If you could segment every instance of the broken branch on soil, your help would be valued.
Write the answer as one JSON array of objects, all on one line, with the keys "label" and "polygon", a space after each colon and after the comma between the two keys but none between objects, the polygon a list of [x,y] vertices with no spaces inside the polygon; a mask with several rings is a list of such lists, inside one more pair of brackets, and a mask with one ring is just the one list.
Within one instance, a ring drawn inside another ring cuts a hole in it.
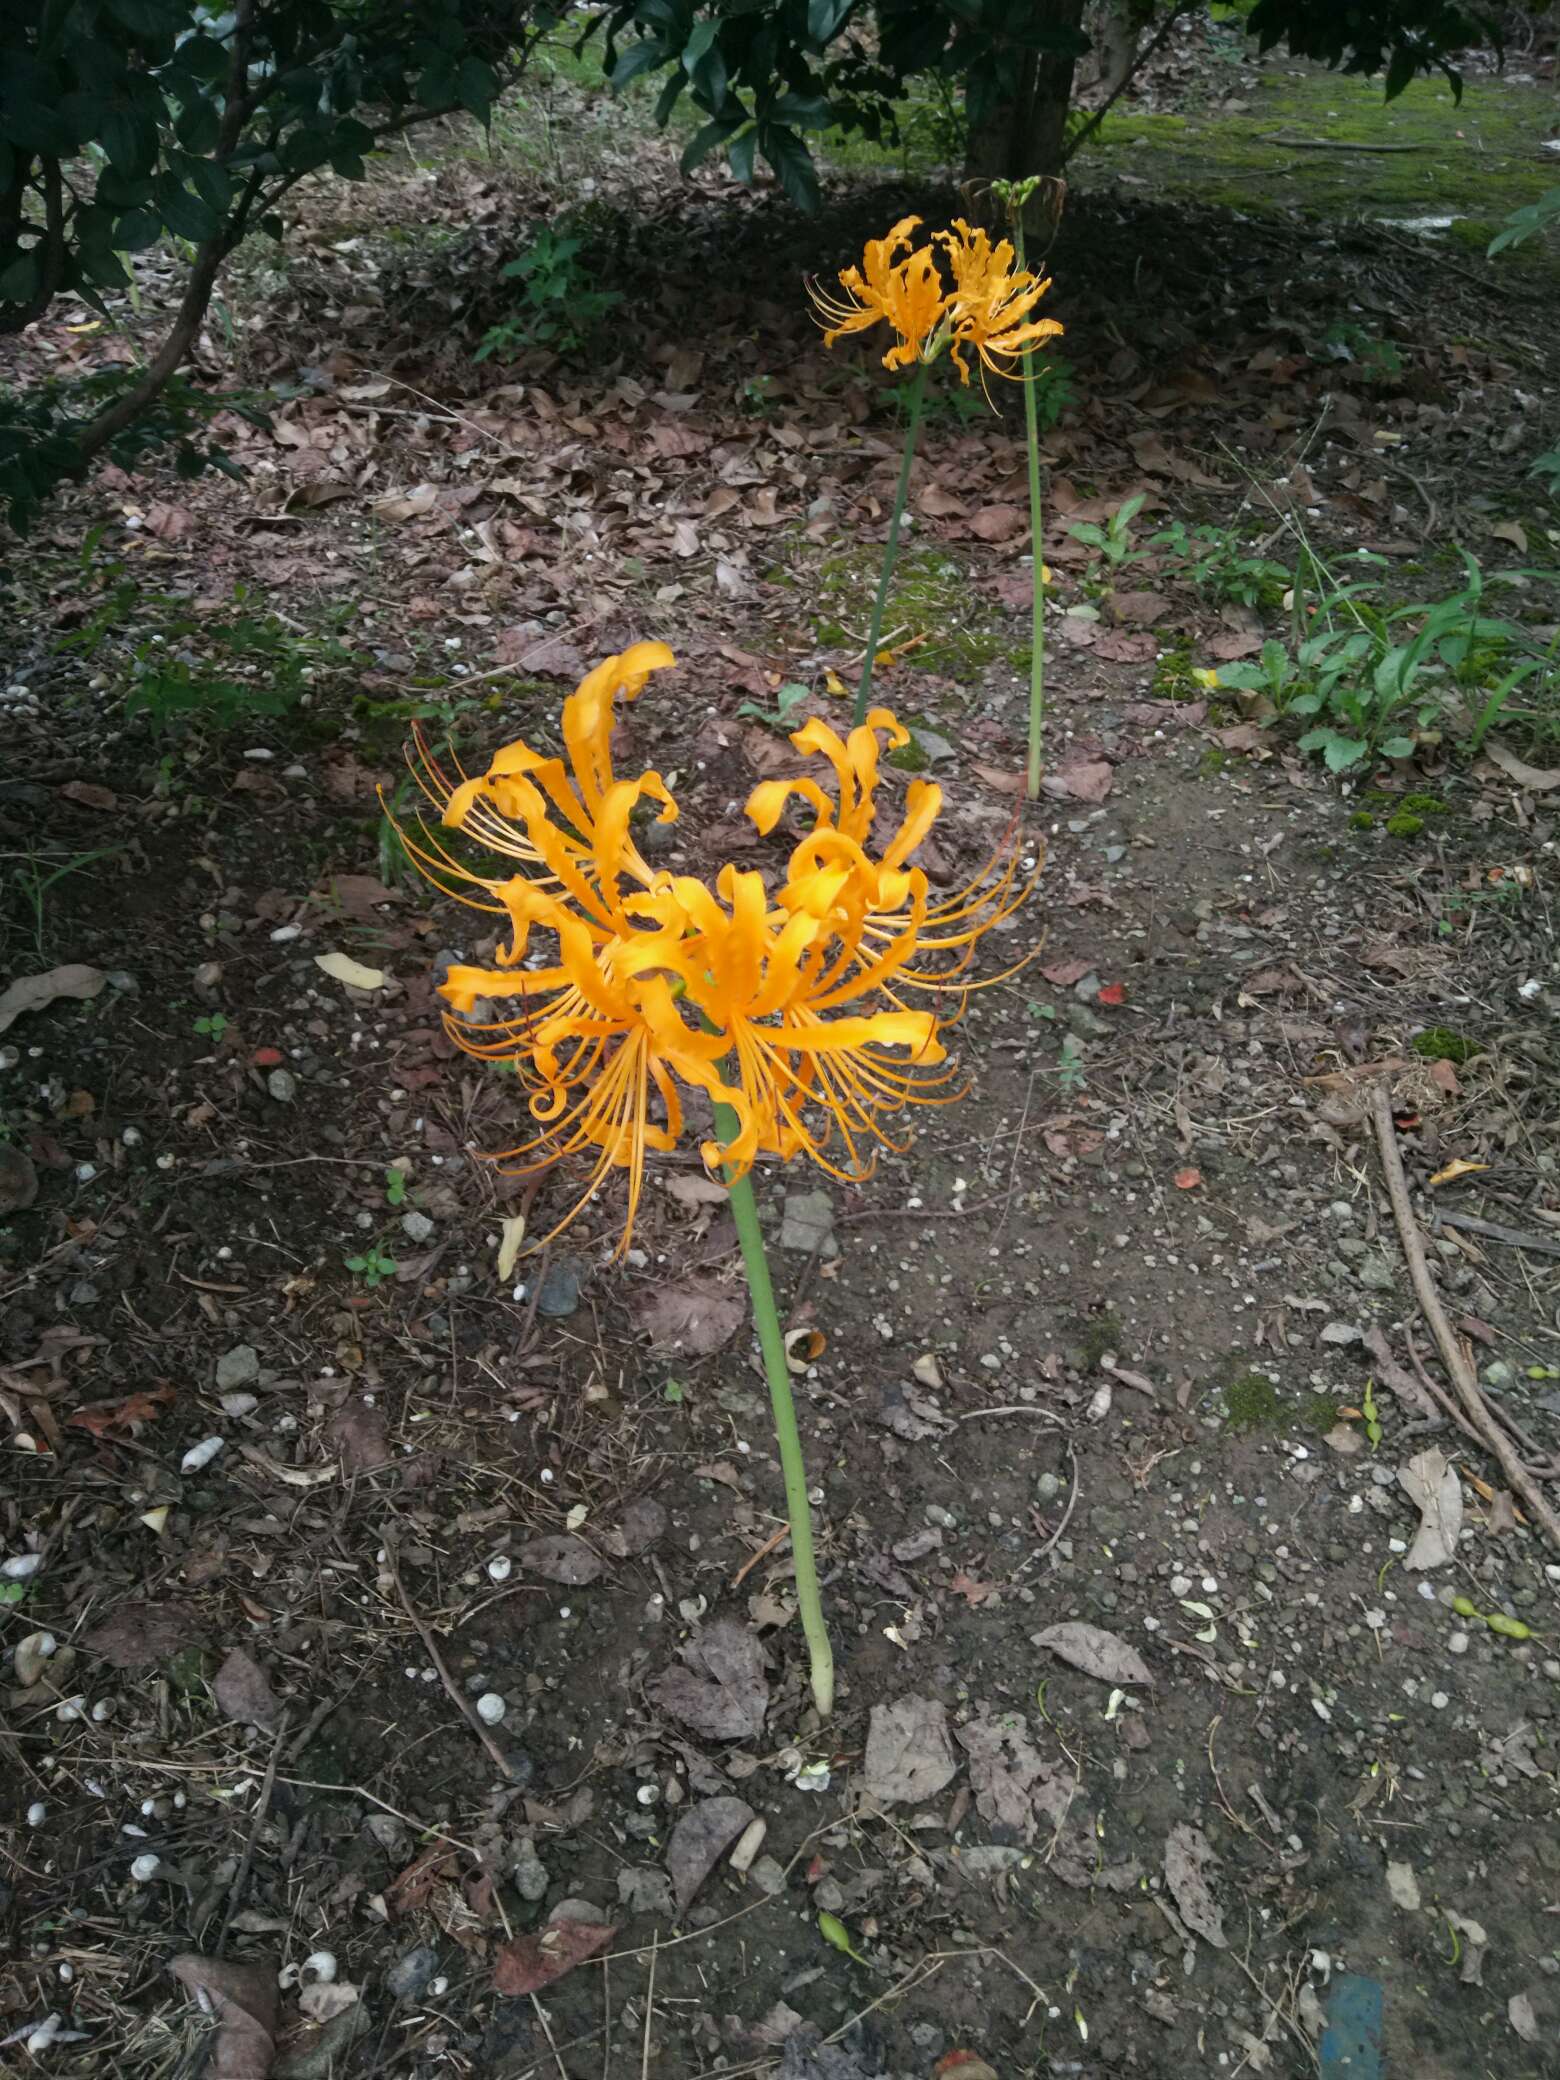
[{"label": "broken branch on soil", "polygon": [[1422,1239],[1411,1202],[1387,1084],[1377,1081],[1369,1095],[1369,1111],[1399,1236],[1417,1298],[1466,1413],[1484,1445],[1499,1464],[1511,1489],[1520,1497],[1556,1551],[1560,1553],[1560,1520],[1510,1441],[1496,1423],[1485,1402],[1467,1349],[1453,1330],[1429,1270]]},{"label": "broken branch on soil", "polygon": [[1436,1228],[1446,1227],[1465,1231],[1502,1242],[1512,1247],[1560,1257],[1560,1241],[1478,1217],[1437,1209]]},{"label": "broken branch on soil", "polygon": [[240,1905],[248,1880],[259,1835],[268,1815],[276,1780],[279,1757],[289,1728],[289,1712],[283,1707],[249,1833],[231,1888],[213,1954],[217,1959],[222,1957],[234,1915]]},{"label": "broken branch on soil", "polygon": [[451,1677],[430,1628],[411,1603],[399,1574],[398,1565],[393,1549],[387,1548],[389,1573],[403,1607],[418,1633],[446,1692],[477,1736],[489,1756],[506,1779],[514,1782],[515,1774],[508,1758]]}]

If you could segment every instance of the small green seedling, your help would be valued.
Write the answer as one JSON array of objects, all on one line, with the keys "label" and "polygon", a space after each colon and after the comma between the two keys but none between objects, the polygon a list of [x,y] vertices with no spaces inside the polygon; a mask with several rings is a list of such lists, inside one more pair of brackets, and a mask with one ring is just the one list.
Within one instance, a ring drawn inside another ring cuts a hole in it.
[{"label": "small green seedling", "polygon": [[198,1016],[193,1023],[193,1031],[198,1035],[219,1042],[231,1023],[221,1011]]},{"label": "small green seedling", "polygon": [[391,1164],[385,1171],[385,1193],[386,1203],[393,1208],[399,1208],[405,1201],[407,1190],[407,1175],[405,1170],[397,1164]]},{"label": "small green seedling", "polygon": [[740,703],[737,713],[739,717],[751,718],[780,734],[789,735],[794,727],[797,710],[811,698],[810,689],[794,681],[779,686],[775,696],[776,706],[772,711],[752,701]]},{"label": "small green seedling", "polygon": [[372,1289],[380,1283],[393,1278],[397,1270],[396,1260],[388,1254],[376,1243],[365,1252],[344,1260],[346,1268],[366,1286]]},{"label": "small green seedling", "polygon": [[1146,559],[1148,550],[1134,547],[1132,535],[1133,524],[1145,501],[1145,494],[1139,493],[1124,501],[1109,517],[1104,528],[1093,522],[1079,522],[1069,525],[1068,534],[1101,556],[1112,574]]},{"label": "small green seedling", "polygon": [[1373,1451],[1378,1448],[1382,1440],[1383,1432],[1374,1395],[1374,1381],[1367,1379],[1362,1405],[1366,1434]]}]

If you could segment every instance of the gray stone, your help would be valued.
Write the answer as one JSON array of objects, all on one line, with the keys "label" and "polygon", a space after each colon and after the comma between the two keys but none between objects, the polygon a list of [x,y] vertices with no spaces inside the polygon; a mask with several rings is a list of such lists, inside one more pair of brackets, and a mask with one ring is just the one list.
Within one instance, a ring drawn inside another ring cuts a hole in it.
[{"label": "gray stone", "polygon": [[571,1316],[578,1308],[588,1267],[581,1258],[565,1255],[549,1261],[543,1276],[537,1300],[538,1312],[545,1317],[561,1319]]},{"label": "gray stone", "polygon": [[419,1244],[429,1241],[434,1232],[434,1222],[425,1214],[415,1209],[403,1214],[400,1224],[403,1232],[412,1243]]},{"label": "gray stone", "polygon": [[785,1870],[775,1857],[766,1855],[759,1858],[752,1867],[749,1879],[758,1891],[775,1898],[784,1892],[786,1885]]},{"label": "gray stone", "polygon": [[267,1088],[272,1099],[279,1103],[289,1103],[295,1098],[298,1086],[296,1077],[287,1069],[278,1067],[270,1071],[267,1077]]},{"label": "gray stone", "polygon": [[779,1243],[782,1248],[808,1254],[818,1250],[824,1258],[831,1259],[839,1253],[833,1235],[834,1208],[831,1195],[821,1187],[805,1191],[788,1191],[785,1196]]},{"label": "gray stone", "polygon": [[228,1391],[253,1384],[259,1377],[259,1363],[258,1354],[254,1347],[244,1344],[231,1349],[218,1359],[215,1371],[215,1384],[219,1391]]},{"label": "gray stone", "polygon": [[522,1899],[534,1904],[544,1898],[550,1881],[548,1873],[538,1857],[533,1841],[528,1836],[521,1843],[513,1874],[516,1887]]},{"label": "gray stone", "polygon": [[387,1988],[398,2000],[415,2001],[421,1997],[438,1972],[439,1960],[437,1951],[427,1944],[418,1944],[405,1952],[390,1969],[386,1977]]},{"label": "gray stone", "polygon": [[620,1907],[629,1914],[646,1913],[671,1919],[675,1913],[671,1880],[664,1871],[626,1864],[618,1870],[617,1881]]},{"label": "gray stone", "polygon": [[1371,1254],[1363,1259],[1357,1267],[1356,1276],[1360,1284],[1368,1289],[1385,1293],[1393,1292],[1397,1285],[1397,1278],[1393,1268],[1383,1254]]}]

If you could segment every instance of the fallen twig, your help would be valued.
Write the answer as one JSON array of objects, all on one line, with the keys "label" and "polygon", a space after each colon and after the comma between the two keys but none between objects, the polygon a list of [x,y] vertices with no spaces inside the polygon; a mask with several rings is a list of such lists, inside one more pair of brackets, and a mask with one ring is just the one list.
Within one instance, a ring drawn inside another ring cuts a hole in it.
[{"label": "fallen twig", "polygon": [[268,1814],[276,1780],[278,1761],[289,1726],[289,1715],[285,1707],[281,1714],[250,1830],[230,1892],[218,1936],[212,1955],[218,1958],[222,1956],[233,1917],[240,1904],[249,1876],[259,1835]]},{"label": "fallen twig", "polygon": [[1400,1240],[1418,1300],[1467,1415],[1486,1449],[1498,1462],[1509,1486],[1521,1499],[1556,1551],[1560,1553],[1560,1522],[1538,1484],[1487,1408],[1467,1349],[1452,1328],[1431,1275],[1410,1198],[1387,1086],[1384,1081],[1376,1083],[1369,1095],[1369,1111]]},{"label": "fallen twig", "polygon": [[400,1577],[394,1551],[390,1548],[388,1562],[389,1572],[402,1605],[419,1634],[445,1690],[477,1736],[487,1753],[506,1779],[514,1782],[515,1774],[507,1757],[450,1675],[429,1627],[411,1603]]},{"label": "fallen twig", "polygon": [[1508,1244],[1513,1247],[1560,1257],[1560,1241],[1478,1217],[1436,1209],[1436,1226],[1463,1230]]}]

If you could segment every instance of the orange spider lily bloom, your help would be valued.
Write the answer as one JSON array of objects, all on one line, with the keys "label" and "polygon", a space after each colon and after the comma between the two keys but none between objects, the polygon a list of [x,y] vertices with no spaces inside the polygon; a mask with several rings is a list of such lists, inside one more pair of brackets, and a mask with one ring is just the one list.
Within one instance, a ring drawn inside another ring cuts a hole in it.
[{"label": "orange spider lily bloom", "polygon": [[941,343],[938,334],[945,307],[944,290],[931,244],[911,250],[911,236],[922,220],[911,215],[898,222],[883,239],[867,242],[861,268],[847,267],[838,276],[847,298],[828,295],[811,283],[808,291],[828,324],[823,338],[830,347],[841,335],[868,330],[885,321],[898,337],[882,358],[884,367],[894,369],[933,359]]},{"label": "orange spider lily bloom", "polygon": [[938,234],[955,284],[948,298],[951,355],[966,385],[971,372],[959,349],[972,346],[984,368],[1001,376],[1018,377],[1014,363],[1023,361],[1048,340],[1062,334],[1064,328],[1054,320],[1029,318],[1051,282],[1015,265],[1015,247],[1006,238],[993,246],[987,232],[956,219],[950,231]]},{"label": "orange spider lily bloom", "polygon": [[[637,692],[639,651],[594,672],[565,709],[577,789],[541,770],[524,744],[500,752],[484,778],[452,793],[444,816],[485,835],[490,801],[506,834],[513,818],[546,877],[485,880],[461,870],[510,926],[491,967],[457,964],[440,984],[450,1038],[475,1056],[512,1060],[529,1092],[535,1135],[494,1159],[530,1172],[587,1150],[595,1156],[587,1184],[551,1234],[570,1223],[613,1169],[628,1172],[628,1213],[619,1253],[629,1245],[649,1153],[674,1148],[684,1130],[683,1091],[693,1089],[730,1108],[737,1124],[728,1139],[703,1142],[705,1161],[731,1178],[745,1175],[759,1155],[805,1156],[840,1178],[867,1176],[878,1147],[902,1148],[883,1123],[909,1103],[951,1101],[942,1015],[904,1007],[896,986],[946,987],[980,936],[1017,908],[1011,867],[934,906],[912,855],[938,815],[940,788],[912,781],[902,823],[879,857],[871,852],[881,731],[895,745],[909,734],[882,708],[843,742],[824,722],[810,721],[792,740],[834,764],[834,796],[806,775],[756,788],[748,810],[761,832],[772,831],[792,794],[813,808],[815,827],[793,847],[784,881],[772,895],[760,873],[725,864],[709,882],[649,869],[628,836],[628,816],[642,799],[676,813],[659,776],[615,780],[607,753],[612,687]],[[912,965],[928,949],[954,958],[932,975]]]},{"label": "orange spider lily bloom", "polygon": [[[677,810],[659,775],[650,772],[631,784],[615,780],[610,743],[616,695],[635,699],[653,671],[668,668],[676,661],[664,642],[641,642],[597,665],[563,705],[562,729],[573,781],[559,758],[540,755],[521,740],[500,749],[482,775],[451,780],[432,755],[419,728],[414,733],[415,756],[407,755],[413,776],[444,827],[461,830],[490,850],[517,862],[544,886],[567,887],[601,915],[616,901],[616,875],[627,869],[643,882],[650,874],[628,837],[628,818],[636,801],[648,795],[662,802],[661,822],[675,820]],[[430,880],[470,907],[502,914],[506,907],[499,884],[471,872],[422,824],[415,839],[390,817],[409,854]],[[594,871],[604,878],[587,897],[588,875]],[[480,888],[495,901],[462,893],[463,886]]]}]

